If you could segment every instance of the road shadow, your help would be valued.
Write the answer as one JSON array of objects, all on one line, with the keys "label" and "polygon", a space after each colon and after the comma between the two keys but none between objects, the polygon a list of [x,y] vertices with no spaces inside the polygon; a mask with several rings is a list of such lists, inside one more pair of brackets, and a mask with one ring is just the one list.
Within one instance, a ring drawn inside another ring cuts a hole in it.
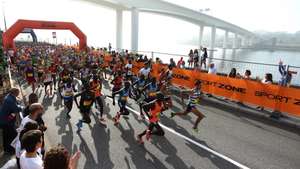
[{"label": "road shadow", "polygon": [[[131,159],[137,169],[151,169],[155,168],[160,169],[167,169],[167,168],[161,161],[161,159],[159,159],[154,155],[151,152],[147,151],[143,145],[138,144],[135,136],[133,127],[132,126],[128,121],[129,120],[125,120],[126,123],[129,128],[130,129],[125,130],[120,124],[118,127],[121,132],[121,137],[128,145],[128,147],[125,147],[125,150],[131,155]],[[128,168],[131,168],[129,164],[128,159],[127,160],[125,156],[124,160],[128,162],[126,162]],[[152,158],[150,159],[145,157],[148,155]]]},{"label": "road shadow", "polygon": [[[73,132],[72,125],[68,119],[66,117],[65,111],[67,110],[62,110],[56,118],[55,117],[56,126],[58,126],[58,135],[61,135],[61,143],[70,151],[68,152],[72,152],[73,136]],[[66,129],[68,128],[69,130]]]}]

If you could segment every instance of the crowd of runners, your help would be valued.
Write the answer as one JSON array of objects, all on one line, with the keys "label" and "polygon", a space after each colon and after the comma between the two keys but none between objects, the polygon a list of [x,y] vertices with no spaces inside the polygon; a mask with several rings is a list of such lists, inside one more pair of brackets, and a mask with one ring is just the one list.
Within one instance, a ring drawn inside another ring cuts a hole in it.
[{"label": "crowd of runners", "polygon": [[[27,82],[32,88],[34,94],[39,88],[43,88],[46,97],[51,97],[55,94],[62,98],[66,110],[66,118],[71,118],[71,113],[74,101],[82,117],[76,125],[80,131],[83,124],[91,122],[90,115],[92,106],[95,105],[100,122],[105,124],[106,120],[104,114],[108,114],[112,115],[114,124],[118,125],[121,116],[127,116],[131,113],[127,108],[128,99],[134,100],[140,107],[140,115],[142,119],[149,118],[149,124],[147,129],[137,136],[139,143],[143,144],[143,135],[148,141],[152,135],[164,136],[164,130],[159,126],[160,114],[172,107],[171,92],[168,90],[171,85],[173,66],[169,65],[167,68],[159,70],[159,77],[155,77],[151,76],[152,66],[153,61],[147,59],[142,61],[144,65],[137,73],[133,73],[134,62],[139,61],[139,55],[129,53],[126,51],[118,53],[114,51],[106,51],[106,49],[90,49],[86,52],[82,52],[70,47],[49,45],[40,43],[35,45],[29,44],[23,44],[18,46],[16,54],[12,61],[19,73]],[[170,112],[170,117],[186,115],[191,112],[197,116],[193,129],[198,132],[198,123],[202,120],[204,116],[195,106],[199,101],[201,93],[201,81],[196,81],[194,89],[183,91],[183,97],[188,96],[188,103],[183,112]],[[112,99],[114,106],[116,97],[119,108],[119,112],[104,112],[103,99]],[[110,94],[103,95],[102,86],[104,82],[108,82],[112,85]],[[111,58],[109,62],[105,58],[108,54]],[[74,114],[75,117],[80,114]]]}]

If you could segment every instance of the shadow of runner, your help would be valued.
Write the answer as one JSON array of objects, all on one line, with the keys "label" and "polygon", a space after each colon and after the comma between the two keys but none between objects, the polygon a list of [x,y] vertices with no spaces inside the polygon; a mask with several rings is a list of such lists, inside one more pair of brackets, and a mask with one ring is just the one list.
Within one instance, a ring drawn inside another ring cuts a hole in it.
[{"label": "shadow of runner", "polygon": [[[211,153],[191,143],[187,141],[186,145],[202,157],[205,157],[209,159],[216,167],[221,168],[228,168],[232,169],[239,168],[234,165],[226,161],[221,158],[211,154]],[[197,142],[211,149],[213,149],[208,146],[207,143],[201,140],[190,134],[187,130],[180,126],[178,126],[174,120],[167,118],[163,118],[162,122],[165,125],[176,130],[176,132],[177,132]],[[167,139],[162,139],[158,141],[157,142],[157,143],[164,141],[166,144],[163,145],[164,144],[160,143],[160,145],[162,145],[165,147],[165,145],[170,145],[172,144],[168,143]],[[170,150],[165,150],[165,154],[175,154],[177,153],[173,149],[173,153],[170,153]],[[170,161],[175,161],[179,159],[173,159],[170,157],[172,160]],[[184,165],[179,163],[178,165]],[[169,148],[172,150],[172,147]],[[164,151],[162,150],[161,150],[162,152]]]},{"label": "shadow of runner", "polygon": [[[200,148],[189,142],[187,142],[186,145],[192,150],[200,156],[204,158],[206,158],[210,160],[217,168],[222,169],[239,169],[239,167],[219,157],[212,154],[213,153],[207,152],[207,151]],[[206,146],[206,147],[210,147],[204,141],[200,141],[199,143]]]},{"label": "shadow of runner", "polygon": [[[131,156],[132,161],[137,169],[151,169],[155,168],[160,169],[167,169],[167,167],[157,158],[152,154],[145,149],[143,145],[138,144],[137,140],[135,139],[134,130],[132,126],[128,121],[129,120],[124,120],[128,126],[129,128],[129,130],[124,130],[124,129],[120,124],[118,127],[121,132],[121,136],[126,143],[127,141],[128,147],[125,148],[125,149]],[[151,156],[152,160],[148,159],[146,159],[146,156],[147,154]],[[130,166],[127,158],[127,165],[128,165],[130,169]]]},{"label": "shadow of runner", "polygon": [[79,150],[81,151],[82,155],[84,155],[86,159],[86,161],[83,168],[86,169],[92,169],[97,168],[97,169],[99,168],[100,169],[100,167],[95,160],[93,154],[89,148],[85,140],[82,136],[80,132],[77,133],[81,141],[80,145],[79,146]]},{"label": "shadow of runner", "polygon": [[56,94],[56,100],[53,104],[53,105],[55,108],[55,110],[59,110],[59,108],[63,106],[63,101],[61,97],[60,98],[58,91]]},{"label": "shadow of runner", "polygon": [[91,133],[93,140],[94,138],[94,143],[96,151],[98,163],[94,166],[90,166],[89,168],[106,169],[112,169],[114,166],[110,156],[110,143],[109,143],[111,136],[110,129],[107,129],[101,125],[96,122],[92,128]]},{"label": "shadow of runner", "polygon": [[[67,118],[66,120],[65,110],[63,110],[58,114],[60,115],[55,118],[56,124],[56,126],[59,126],[58,130],[58,134],[61,135],[61,143],[70,151],[68,152],[72,152],[73,135],[73,131],[72,126],[69,120]],[[67,132],[66,127],[70,128],[69,129]],[[62,135],[63,134],[65,135]]]},{"label": "shadow of runner", "polygon": [[152,144],[158,148],[163,154],[167,155],[167,159],[166,157],[165,161],[175,168],[186,169],[194,169],[194,167],[188,167],[181,158],[177,155],[177,151],[176,147],[171,144],[167,138],[163,137],[158,137],[154,136],[151,142],[152,142]]}]

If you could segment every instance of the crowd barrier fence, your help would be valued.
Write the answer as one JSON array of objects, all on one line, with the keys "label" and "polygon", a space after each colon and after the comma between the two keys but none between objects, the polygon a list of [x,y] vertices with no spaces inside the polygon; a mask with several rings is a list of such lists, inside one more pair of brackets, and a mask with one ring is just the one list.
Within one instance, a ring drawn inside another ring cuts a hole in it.
[{"label": "crowd barrier fence", "polygon": [[[202,90],[207,93],[218,96],[224,97],[238,102],[247,103],[271,109],[275,111],[279,111],[294,116],[300,117],[300,89],[294,88],[282,87],[278,85],[268,84],[264,84],[260,82],[251,80],[231,78],[224,76],[210,74],[202,72],[195,70],[190,70],[177,68],[173,68],[173,76],[172,83],[181,86],[189,88],[193,88],[195,81],[200,80],[202,81]],[[159,76],[159,73],[162,68],[167,68],[167,65],[161,64],[152,64],[152,76],[157,77]],[[141,62],[134,62],[133,72],[136,73],[145,65]],[[108,62],[111,60],[111,55],[105,56],[105,61]]]}]

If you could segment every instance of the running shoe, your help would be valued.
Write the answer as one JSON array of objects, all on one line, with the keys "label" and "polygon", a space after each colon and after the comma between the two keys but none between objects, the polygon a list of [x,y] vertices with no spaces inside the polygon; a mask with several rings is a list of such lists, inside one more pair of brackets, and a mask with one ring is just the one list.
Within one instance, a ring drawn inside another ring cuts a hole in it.
[{"label": "running shoe", "polygon": [[197,133],[199,132],[198,128],[193,128],[193,131]]},{"label": "running shoe", "polygon": [[98,120],[100,120],[100,122],[106,122],[106,120],[102,117]]},{"label": "running shoe", "polygon": [[78,129],[77,131],[81,131],[82,125],[83,127],[82,120],[78,120],[80,121],[75,125],[79,128]]},{"label": "running shoe", "polygon": [[140,116],[142,120],[145,120],[145,115],[141,113]]},{"label": "running shoe", "polygon": [[142,138],[142,136],[138,135],[137,138],[137,142],[138,140],[139,144],[144,144],[144,142]]},{"label": "running shoe", "polygon": [[151,131],[149,130],[147,130],[146,135],[146,139],[148,142],[151,137]]}]

